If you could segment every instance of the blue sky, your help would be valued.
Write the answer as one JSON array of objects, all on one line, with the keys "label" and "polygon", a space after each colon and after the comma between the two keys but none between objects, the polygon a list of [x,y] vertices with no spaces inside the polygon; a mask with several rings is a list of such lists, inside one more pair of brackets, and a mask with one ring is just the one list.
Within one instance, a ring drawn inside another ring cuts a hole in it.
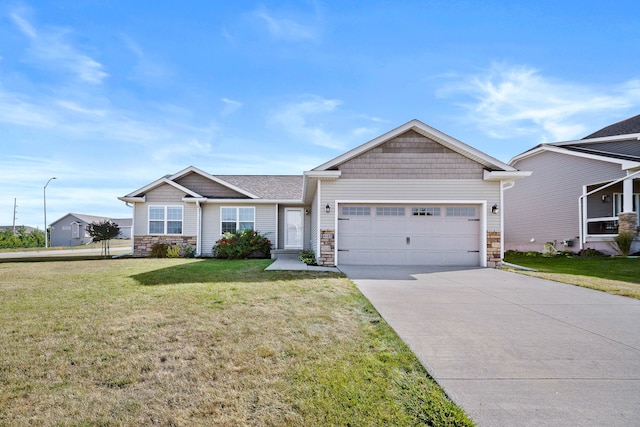
[{"label": "blue sky", "polygon": [[47,186],[47,218],[49,223],[70,212],[118,217],[130,217],[130,210],[118,198],[162,176],[192,165],[214,174],[300,174],[410,120],[416,118],[503,161],[539,143],[581,138],[607,125],[640,113],[640,1],[356,1],[186,1],[70,0],[6,1],[0,4],[0,170],[0,226],[13,223],[13,199],[17,197],[17,223],[43,228],[43,188],[49,177],[58,177]]}]

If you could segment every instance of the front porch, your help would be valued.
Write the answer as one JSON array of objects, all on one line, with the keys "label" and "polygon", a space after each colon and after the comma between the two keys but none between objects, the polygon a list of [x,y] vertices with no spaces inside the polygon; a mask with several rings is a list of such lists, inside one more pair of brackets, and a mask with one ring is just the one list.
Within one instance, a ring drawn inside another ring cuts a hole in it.
[{"label": "front porch", "polygon": [[634,234],[639,245],[640,219],[638,213],[640,206],[640,171],[636,171],[623,178],[608,182],[589,185],[583,187],[583,194],[580,198],[580,249],[584,248],[585,244],[591,243],[605,242],[609,245],[619,233],[626,232]]}]

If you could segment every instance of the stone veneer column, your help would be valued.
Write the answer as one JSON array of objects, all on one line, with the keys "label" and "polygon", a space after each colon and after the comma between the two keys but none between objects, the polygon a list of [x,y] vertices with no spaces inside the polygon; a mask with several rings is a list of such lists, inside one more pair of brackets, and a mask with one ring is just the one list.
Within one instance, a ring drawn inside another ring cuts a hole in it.
[{"label": "stone veneer column", "polygon": [[320,253],[317,261],[318,265],[325,266],[335,266],[335,255],[334,251],[335,247],[335,230],[322,230],[321,233],[320,249]]},{"label": "stone veneer column", "polygon": [[618,214],[618,232],[620,233],[627,232],[637,236],[638,230],[637,222],[638,220],[636,212],[626,212]]},{"label": "stone veneer column", "polygon": [[487,266],[491,268],[500,268],[502,263],[501,254],[501,246],[500,241],[501,233],[498,231],[487,231]]}]

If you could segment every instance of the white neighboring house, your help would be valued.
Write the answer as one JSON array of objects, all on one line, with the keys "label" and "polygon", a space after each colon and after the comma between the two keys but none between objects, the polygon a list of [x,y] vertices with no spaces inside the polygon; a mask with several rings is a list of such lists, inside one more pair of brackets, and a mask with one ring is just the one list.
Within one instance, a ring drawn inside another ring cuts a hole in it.
[{"label": "white neighboring house", "polygon": [[120,234],[118,238],[128,239],[131,238],[132,219],[128,218],[110,218],[98,216],[73,213],[70,213],[55,221],[50,224],[50,246],[54,247],[58,246],[65,247],[76,246],[90,243],[92,238],[86,231],[87,225],[96,222],[110,220],[116,223],[120,228]]},{"label": "white neighboring house", "polygon": [[194,246],[197,256],[211,256],[213,246],[225,231],[252,229],[268,235],[273,245],[272,256],[304,249],[313,250],[320,265],[370,264],[375,265],[432,265],[499,266],[502,258],[502,223],[503,189],[512,185],[513,181],[529,175],[417,120],[412,120],[301,175],[289,176],[267,175],[213,175],[192,166],[172,175],[167,175],[118,199],[133,205],[133,236],[134,256],[147,256],[152,245],[159,242]]},{"label": "white neighboring house", "polygon": [[[615,253],[612,240],[622,229],[638,235],[638,212],[640,205],[640,114],[606,127],[580,140],[539,145],[513,158],[509,163],[513,167],[532,171],[532,176],[505,192],[505,200],[509,208],[505,213],[505,233],[506,249],[541,251],[546,242],[554,243],[557,249],[566,249],[576,251],[586,248],[593,248],[608,253]],[[640,244],[636,242],[631,252],[640,250]]]}]

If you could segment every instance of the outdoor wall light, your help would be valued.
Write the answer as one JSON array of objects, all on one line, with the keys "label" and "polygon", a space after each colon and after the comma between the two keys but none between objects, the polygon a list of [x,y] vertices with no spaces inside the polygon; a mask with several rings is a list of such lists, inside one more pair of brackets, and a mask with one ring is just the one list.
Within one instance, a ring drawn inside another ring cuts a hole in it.
[{"label": "outdoor wall light", "polygon": [[491,213],[494,214],[498,214],[499,212],[499,208],[497,204],[494,204],[491,209]]},{"label": "outdoor wall light", "polygon": [[602,197],[602,201],[603,203],[607,203],[610,202],[611,198],[609,195],[603,195]]},{"label": "outdoor wall light", "polygon": [[331,209],[330,205],[328,204],[326,204],[325,208],[325,212],[328,213],[330,213]]}]

